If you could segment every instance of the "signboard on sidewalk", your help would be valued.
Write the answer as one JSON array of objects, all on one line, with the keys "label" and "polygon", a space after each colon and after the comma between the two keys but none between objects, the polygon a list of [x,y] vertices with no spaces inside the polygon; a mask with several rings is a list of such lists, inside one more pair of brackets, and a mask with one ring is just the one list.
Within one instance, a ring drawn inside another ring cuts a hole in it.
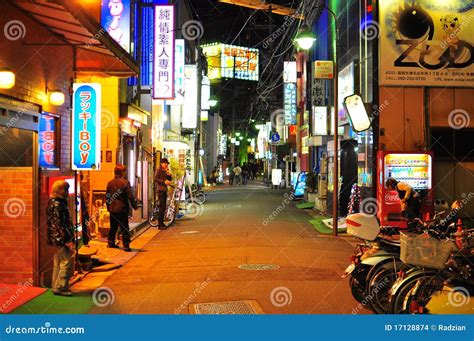
[{"label": "signboard on sidewalk", "polygon": [[154,57],[153,63],[154,67],[153,74],[153,99],[174,99],[174,86],[175,60],[174,56],[175,50],[174,25],[174,5],[156,5],[155,7],[154,48]]},{"label": "signboard on sidewalk", "polygon": [[73,89],[72,132],[72,170],[94,170],[100,168],[101,136],[101,85],[97,83],[73,83]]},{"label": "signboard on sidewalk", "polygon": [[372,28],[380,28],[379,81],[381,85],[407,86],[473,87],[474,81],[474,8],[471,1],[434,1],[420,0],[409,4],[404,0],[386,0],[379,3],[380,12],[379,17],[384,19],[379,23],[362,23],[368,36]]}]

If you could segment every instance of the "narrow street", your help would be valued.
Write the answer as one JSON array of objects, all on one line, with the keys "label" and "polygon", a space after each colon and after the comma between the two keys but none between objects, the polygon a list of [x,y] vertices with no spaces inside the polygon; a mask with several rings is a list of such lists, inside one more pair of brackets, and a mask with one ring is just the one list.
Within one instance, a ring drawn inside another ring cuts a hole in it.
[{"label": "narrow street", "polygon": [[[113,304],[105,307],[95,307],[90,313],[108,314],[113,313],[140,314],[188,314],[188,304],[196,303],[247,300],[256,300],[266,314],[313,313],[328,313],[349,314],[359,304],[352,298],[347,280],[339,277],[347,265],[352,248],[345,237],[320,236],[308,222],[311,216],[295,207],[295,201],[285,205],[285,191],[274,190],[257,183],[252,183],[246,186],[234,186],[209,192],[207,201],[203,206],[202,215],[194,219],[184,217],[168,230],[160,231],[134,258],[105,281],[103,286],[112,289],[115,299]],[[238,265],[259,264],[278,265],[277,269],[257,271],[240,269]],[[266,224],[264,220],[276,211],[274,219]]]}]

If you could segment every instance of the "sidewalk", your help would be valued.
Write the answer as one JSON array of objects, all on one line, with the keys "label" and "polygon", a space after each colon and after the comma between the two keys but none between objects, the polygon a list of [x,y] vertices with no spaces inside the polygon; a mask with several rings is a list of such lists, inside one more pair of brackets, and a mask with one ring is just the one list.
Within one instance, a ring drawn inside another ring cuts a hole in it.
[{"label": "sidewalk", "polygon": [[74,293],[72,297],[54,296],[49,288],[42,294],[23,304],[11,312],[11,314],[85,314],[97,304],[92,297],[94,290],[100,287],[108,277],[142,251],[144,246],[159,233],[159,230],[154,228],[148,228],[133,239],[131,244],[132,252],[126,252],[121,249],[113,249],[107,248],[107,242],[96,240],[90,242],[90,247],[86,248],[81,248],[81,254],[94,254],[92,258],[104,264],[81,274],[76,274],[72,280],[71,291]]}]

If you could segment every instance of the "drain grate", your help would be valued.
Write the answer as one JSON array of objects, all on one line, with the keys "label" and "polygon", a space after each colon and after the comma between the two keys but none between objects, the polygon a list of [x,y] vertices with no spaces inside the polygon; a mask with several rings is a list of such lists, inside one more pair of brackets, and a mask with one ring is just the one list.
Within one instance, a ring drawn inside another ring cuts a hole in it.
[{"label": "drain grate", "polygon": [[269,264],[243,264],[238,266],[239,269],[248,270],[258,271],[271,270],[275,270],[280,268],[280,266],[279,265]]},{"label": "drain grate", "polygon": [[264,314],[263,310],[256,300],[243,300],[241,301],[213,302],[205,303],[189,304],[189,310],[190,314],[195,314],[218,315],[224,314],[226,315],[230,314],[245,315]]}]

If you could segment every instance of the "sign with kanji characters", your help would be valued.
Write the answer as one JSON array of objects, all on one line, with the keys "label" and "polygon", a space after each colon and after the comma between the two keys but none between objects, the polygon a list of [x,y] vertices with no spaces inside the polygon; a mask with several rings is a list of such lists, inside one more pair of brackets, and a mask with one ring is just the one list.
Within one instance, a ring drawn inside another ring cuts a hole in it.
[{"label": "sign with kanji characters", "polygon": [[420,0],[415,1],[395,0],[384,0],[379,3],[379,18],[384,18],[378,23],[371,20],[361,22],[361,30],[364,34],[364,39],[371,40],[380,37],[379,48],[379,85],[394,86],[429,86],[450,87],[472,87],[474,83],[474,9],[472,0],[454,1],[442,1]]},{"label": "sign with kanji characters", "polygon": [[284,83],[296,83],[297,81],[297,68],[296,61],[285,61],[284,64],[283,79]]},{"label": "sign with kanji characters", "polygon": [[55,161],[56,137],[55,127],[56,125],[55,121],[56,119],[55,117],[45,113],[39,116],[39,122],[38,136],[39,146],[39,167],[44,169],[57,168]]},{"label": "sign with kanji characters", "polygon": [[326,104],[326,89],[325,82],[327,82],[323,79],[312,78],[312,94],[311,99],[313,107],[314,106],[325,106]]},{"label": "sign with kanji characters", "polygon": [[174,56],[175,50],[174,27],[174,5],[155,5],[154,50],[154,59],[153,63],[154,67],[153,74],[153,99],[173,99],[175,95],[174,90],[175,82],[174,78],[175,68],[175,60]]},{"label": "sign with kanji characters", "polygon": [[210,79],[231,78],[254,81],[258,81],[259,77],[259,53],[258,49],[218,43],[206,45],[202,46],[203,52],[206,56],[208,64],[208,75]]},{"label": "sign with kanji characters", "polygon": [[101,131],[101,85],[97,83],[73,83],[73,89],[72,132],[72,170],[92,170],[99,169],[100,165]]},{"label": "sign with kanji characters", "polygon": [[296,100],[297,94],[296,83],[284,83],[284,108],[285,124],[296,124],[297,104],[297,98]]},{"label": "sign with kanji characters", "polygon": [[314,73],[314,78],[321,79],[332,79],[334,76],[334,68],[333,63],[332,61],[322,60],[316,60],[318,61],[314,61],[313,65]]}]

